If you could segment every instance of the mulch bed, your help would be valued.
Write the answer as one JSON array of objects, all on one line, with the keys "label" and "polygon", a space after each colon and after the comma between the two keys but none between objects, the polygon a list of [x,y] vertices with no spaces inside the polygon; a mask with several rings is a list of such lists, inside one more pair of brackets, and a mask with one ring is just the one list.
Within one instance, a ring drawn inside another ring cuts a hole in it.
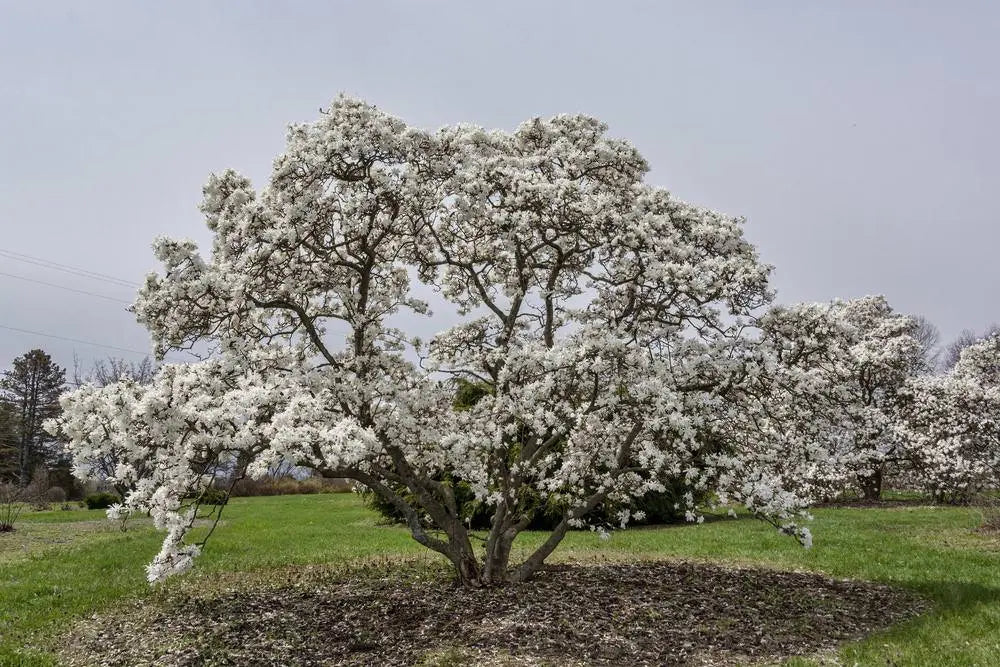
[{"label": "mulch bed", "polygon": [[744,664],[823,652],[917,614],[927,605],[911,593],[881,585],[827,578],[820,575],[671,562],[550,566],[529,583],[476,592],[455,587],[443,572],[421,567],[369,570],[265,586],[238,586],[201,594],[175,592],[80,623],[61,639],[61,658],[68,664],[155,665],[434,665],[669,665]]}]

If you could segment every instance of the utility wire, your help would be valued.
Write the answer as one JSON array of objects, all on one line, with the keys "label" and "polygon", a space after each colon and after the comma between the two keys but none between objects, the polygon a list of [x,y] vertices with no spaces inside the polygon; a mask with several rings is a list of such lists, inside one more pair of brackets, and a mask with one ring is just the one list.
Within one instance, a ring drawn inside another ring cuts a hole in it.
[{"label": "utility wire", "polygon": [[[150,351],[143,351],[78,339],[14,327],[4,325],[0,324],[0,329],[10,330],[16,332],[46,337],[71,342],[109,349],[143,355],[147,357],[152,356]],[[170,358],[174,361],[182,362],[182,360],[174,358]]]},{"label": "utility wire", "polygon": [[[120,287],[137,288],[138,284],[121,278],[21,253],[0,248],[0,257],[59,271],[90,279],[103,281]],[[26,334],[39,336],[107,349],[150,357],[150,352],[52,334],[0,324],[0,329]],[[35,283],[55,288],[108,300],[130,306],[130,302],[106,295],[73,288],[27,277],[4,272],[0,272],[2,276]],[[165,356],[164,359],[179,362],[185,361],[175,357]]]},{"label": "utility wire", "polygon": [[0,257],[35,265],[79,276],[111,283],[119,286],[133,288],[140,287],[137,283],[110,275],[89,270],[21,253],[0,248]]},{"label": "utility wire", "polygon": [[4,272],[0,272],[0,276],[3,276],[29,282],[31,282],[67,291],[96,297],[112,301],[129,306],[130,302],[110,296],[69,287],[14,274]]}]

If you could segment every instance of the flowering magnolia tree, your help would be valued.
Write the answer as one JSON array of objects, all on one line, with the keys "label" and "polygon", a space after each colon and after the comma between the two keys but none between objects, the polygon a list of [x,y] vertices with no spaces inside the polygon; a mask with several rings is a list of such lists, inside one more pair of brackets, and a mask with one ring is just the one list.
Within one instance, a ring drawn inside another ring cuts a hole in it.
[{"label": "flowering magnolia tree", "polygon": [[799,304],[774,308],[762,321],[764,340],[778,365],[797,372],[809,386],[809,390],[795,392],[778,404],[795,408],[800,420],[789,420],[800,428],[812,428],[811,444],[826,451],[825,464],[814,471],[824,488],[840,491],[847,487],[859,487],[865,498],[874,499],[880,496],[886,467],[900,466],[906,460],[905,441],[896,428],[899,418],[899,392],[909,377],[922,368],[923,350],[915,335],[918,323],[914,319],[894,312],[883,296],[869,296],[849,301]]},{"label": "flowering magnolia tree", "polygon": [[[810,486],[807,495],[825,498],[841,492],[855,481],[851,462],[855,457],[854,425],[858,415],[864,408],[852,390],[854,361],[851,349],[856,330],[842,316],[845,304],[841,302],[827,303],[804,303],[772,307],[758,322],[760,340],[757,347],[762,361],[768,365],[761,388],[751,405],[739,405],[729,423],[739,425],[735,430],[748,440],[747,446],[752,446],[758,429],[750,427],[764,419],[773,424],[770,447],[782,452],[779,461],[793,463],[789,483]],[[806,468],[797,464],[803,456],[811,463]]]},{"label": "flowering magnolia tree", "polygon": [[[433,133],[415,129],[363,102],[341,97],[315,123],[293,126],[268,184],[259,191],[233,170],[210,177],[201,207],[214,238],[211,256],[203,257],[192,242],[158,238],[153,247],[165,270],[148,278],[133,308],[163,354],[170,349],[211,348],[206,362],[164,366],[148,387],[127,382],[102,388],[86,386],[66,397],[60,423],[81,474],[111,453],[119,463],[113,477],[133,488],[115,513],[149,512],[168,537],[148,571],[151,581],[187,568],[201,546],[185,541],[197,513],[198,494],[223,474],[261,475],[280,461],[305,466],[327,476],[355,479],[403,514],[415,540],[447,557],[465,586],[486,586],[531,578],[571,527],[584,525],[594,508],[614,505],[622,526],[631,518],[628,501],[681,476],[691,487],[743,505],[806,542],[810,536],[792,520],[810,500],[803,469],[817,465],[781,436],[782,424],[794,416],[781,397],[811,391],[807,374],[783,370],[759,339],[748,336],[754,312],[769,303],[768,274],[737,220],[691,205],[642,182],[647,163],[629,143],[607,137],[604,124],[583,115],[530,120],[511,133],[457,125]],[[510,563],[511,545],[542,504],[558,507],[562,517],[546,539],[520,563]],[[463,521],[454,490],[461,480],[493,513],[486,536],[473,535]],[[482,385],[483,396],[466,410],[452,409],[454,376]],[[424,344],[413,333],[436,325],[438,331]],[[441,304],[433,316],[423,299],[432,295]]]},{"label": "flowering magnolia tree", "polygon": [[915,470],[916,478],[926,490],[939,499],[954,502],[967,502],[984,489],[997,487],[1000,482],[1000,335],[994,335],[961,350],[958,362],[948,374],[937,376],[923,376],[912,378],[901,391],[901,420],[897,427],[898,436],[906,443],[906,450]]},{"label": "flowering magnolia tree", "polygon": [[908,379],[923,368],[923,349],[916,337],[918,323],[914,318],[894,312],[883,296],[872,296],[837,304],[833,312],[841,321],[845,337],[839,342],[843,349],[843,364],[839,371],[849,417],[848,428],[845,432],[832,434],[840,441],[839,451],[844,469],[855,476],[863,496],[868,500],[880,499],[886,470],[904,462],[903,442],[896,433],[895,426],[899,419],[899,390]]}]

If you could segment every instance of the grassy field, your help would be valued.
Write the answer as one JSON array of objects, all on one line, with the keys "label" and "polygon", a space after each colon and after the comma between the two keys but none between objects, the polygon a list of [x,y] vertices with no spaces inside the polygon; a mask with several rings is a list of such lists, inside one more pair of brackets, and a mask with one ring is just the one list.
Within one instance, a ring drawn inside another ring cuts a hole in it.
[{"label": "grassy field", "polygon": [[[711,521],[705,524],[621,531],[605,541],[590,533],[570,534],[554,559],[677,558],[760,565],[891,583],[915,590],[933,601],[933,611],[865,641],[843,647],[839,657],[844,664],[881,665],[997,665],[1000,657],[1000,537],[976,533],[981,517],[976,509],[908,506],[888,509],[822,509],[815,512],[815,547],[805,550],[767,526],[749,519]],[[160,536],[141,522],[123,533],[103,518],[103,511],[76,510],[26,513],[16,533],[0,535],[0,665],[51,663],[44,649],[60,629],[80,617],[111,608],[123,600],[159,595],[145,584],[143,566],[159,548]],[[221,572],[265,572],[295,565],[342,563],[363,558],[426,553],[401,528],[376,525],[376,517],[352,494],[233,499],[205,552],[188,578],[209,578]],[[525,534],[522,549],[541,539],[541,534]]]}]

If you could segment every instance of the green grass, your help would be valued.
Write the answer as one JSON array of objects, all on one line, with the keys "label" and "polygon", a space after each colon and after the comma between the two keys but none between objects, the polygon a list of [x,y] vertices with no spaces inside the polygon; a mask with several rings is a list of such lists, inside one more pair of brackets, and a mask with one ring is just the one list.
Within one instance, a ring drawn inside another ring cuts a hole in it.
[{"label": "green grass", "polygon": [[[711,521],[705,524],[626,530],[605,541],[590,533],[571,533],[556,554],[555,559],[685,558],[823,572],[829,575],[888,582],[915,590],[933,600],[933,611],[864,641],[844,647],[839,657],[846,664],[879,665],[995,665],[1000,655],[1000,539],[974,532],[981,518],[974,508],[905,507],[889,509],[818,509],[813,527],[815,546],[807,551],[766,525],[748,519]],[[28,512],[14,534],[0,535],[0,664],[45,664],[45,643],[74,619],[121,604],[125,600],[159,595],[145,584],[143,565],[159,550],[160,535],[141,523],[123,534],[103,521],[103,511]],[[363,558],[427,554],[402,528],[381,526],[353,494],[234,499],[191,576],[198,578],[224,572],[265,571],[290,566],[347,562]],[[525,550],[544,536],[526,533],[519,546]]]}]

